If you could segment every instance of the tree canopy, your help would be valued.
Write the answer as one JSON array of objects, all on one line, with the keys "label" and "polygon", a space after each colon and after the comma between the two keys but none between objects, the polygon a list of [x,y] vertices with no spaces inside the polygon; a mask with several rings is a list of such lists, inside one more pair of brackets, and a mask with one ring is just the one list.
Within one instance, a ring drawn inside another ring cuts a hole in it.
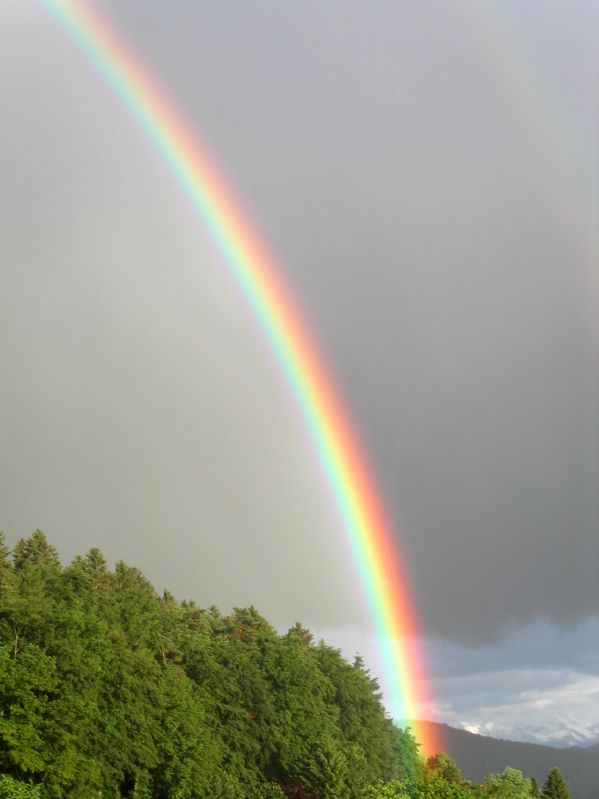
[{"label": "tree canopy", "polygon": [[[385,713],[378,684],[358,657],[352,664],[298,623],[280,635],[253,607],[234,609],[229,615],[157,592],[139,570],[120,562],[110,571],[101,551],[93,549],[63,568],[56,551],[40,530],[17,543],[10,554],[0,534],[0,799],[282,799],[473,799],[478,795],[500,799],[529,799],[530,782],[515,774],[492,775],[480,789],[464,780],[452,759],[441,753],[424,762],[412,732],[395,727]],[[543,794],[548,799],[568,799],[559,789],[557,778],[550,775]]]}]

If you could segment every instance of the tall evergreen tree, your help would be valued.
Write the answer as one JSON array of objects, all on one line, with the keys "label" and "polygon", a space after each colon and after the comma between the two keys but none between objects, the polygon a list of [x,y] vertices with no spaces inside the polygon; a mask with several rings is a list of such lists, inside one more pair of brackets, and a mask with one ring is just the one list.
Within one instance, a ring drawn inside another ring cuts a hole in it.
[{"label": "tall evergreen tree", "polygon": [[542,795],[544,799],[570,799],[569,791],[559,768],[554,766],[550,771],[544,784]]},{"label": "tall evergreen tree", "polygon": [[323,734],[320,739],[318,745],[310,755],[304,767],[302,776],[309,787],[315,790],[326,799],[348,799],[349,795],[348,786],[348,767],[347,760],[337,741],[330,734]]},{"label": "tall evergreen tree", "polygon": [[4,577],[11,571],[11,563],[9,557],[9,550],[6,544],[6,540],[4,532],[0,531],[0,589],[2,578]]},{"label": "tall evergreen tree", "polygon": [[413,787],[417,784],[422,775],[422,763],[419,749],[419,745],[409,726],[404,729],[394,726],[391,729],[391,736],[392,746],[394,753],[394,769],[393,778]]}]

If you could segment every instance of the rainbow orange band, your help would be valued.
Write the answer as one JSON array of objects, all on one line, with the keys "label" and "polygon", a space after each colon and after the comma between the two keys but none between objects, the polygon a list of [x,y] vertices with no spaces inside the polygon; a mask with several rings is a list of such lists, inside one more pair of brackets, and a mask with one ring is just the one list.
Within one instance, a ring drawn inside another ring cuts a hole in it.
[{"label": "rainbow orange band", "polygon": [[[208,227],[257,316],[292,389],[323,464],[342,518],[380,641],[388,709],[394,720],[414,718],[417,709],[427,704],[425,669],[417,647],[418,633],[405,576],[400,565],[394,537],[348,417],[321,358],[273,262],[239,206],[206,157],[199,142],[157,86],[155,81],[105,20],[84,0],[39,0],[59,22],[120,97],[147,137],[153,142],[204,224]],[[437,752],[440,746],[431,732],[417,726],[415,732],[425,753]]]}]

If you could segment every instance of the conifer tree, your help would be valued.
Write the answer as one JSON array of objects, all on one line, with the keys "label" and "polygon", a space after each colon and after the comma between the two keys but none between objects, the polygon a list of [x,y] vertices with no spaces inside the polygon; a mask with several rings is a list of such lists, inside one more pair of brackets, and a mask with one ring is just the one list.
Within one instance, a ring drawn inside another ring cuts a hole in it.
[{"label": "conifer tree", "polygon": [[18,541],[13,551],[14,566],[16,571],[20,571],[28,565],[34,565],[46,572],[58,572],[60,569],[60,563],[57,551],[54,547],[49,544],[45,535],[41,530],[37,529],[28,539],[23,538]]},{"label": "conifer tree", "polygon": [[338,744],[332,736],[326,733],[321,736],[318,748],[311,754],[305,767],[303,776],[309,787],[318,791],[327,799],[347,799],[348,795],[347,780],[348,774],[347,761],[343,752]]},{"label": "conifer tree", "polygon": [[6,545],[5,535],[4,532],[0,531],[0,581],[7,574],[11,571],[11,565],[9,559],[9,551]]},{"label": "conifer tree", "polygon": [[421,776],[422,767],[419,746],[409,726],[404,729],[395,726],[391,726],[391,738],[395,759],[394,768],[395,772],[393,775],[394,779],[399,780],[407,784],[415,786]]},{"label": "conifer tree", "polygon": [[570,795],[566,784],[559,768],[553,767],[549,773],[544,785],[542,795],[544,799],[570,799]]},{"label": "conifer tree", "polygon": [[40,530],[8,550],[0,534],[0,799],[88,799],[126,797],[138,799],[282,799],[283,794],[304,799],[366,799],[373,787],[386,799],[404,797],[404,788],[417,791],[418,745],[409,732],[396,729],[385,715],[378,686],[359,657],[352,665],[344,660],[339,650],[313,641],[310,631],[298,624],[282,636],[251,606],[223,616],[215,607],[205,611],[188,601],[180,604],[168,591],[159,595],[140,571],[120,562],[110,571],[100,550],[92,550],[63,569],[57,553]]}]

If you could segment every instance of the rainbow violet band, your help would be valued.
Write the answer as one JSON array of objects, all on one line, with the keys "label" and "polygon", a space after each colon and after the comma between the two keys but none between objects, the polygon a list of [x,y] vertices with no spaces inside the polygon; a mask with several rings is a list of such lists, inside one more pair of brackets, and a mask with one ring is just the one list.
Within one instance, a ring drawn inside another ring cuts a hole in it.
[{"label": "rainbow violet band", "polygon": [[[103,17],[84,0],[40,0],[114,90],[164,160],[203,224],[208,228],[257,317],[292,390],[328,478],[360,576],[380,644],[389,714],[396,720],[413,719],[419,709],[430,702],[429,685],[417,643],[418,629],[393,535],[353,429],[328,372],[273,261],[234,197],[204,153],[200,142],[160,90],[152,76]],[[431,728],[412,723],[425,754],[436,752],[440,748]]]}]

